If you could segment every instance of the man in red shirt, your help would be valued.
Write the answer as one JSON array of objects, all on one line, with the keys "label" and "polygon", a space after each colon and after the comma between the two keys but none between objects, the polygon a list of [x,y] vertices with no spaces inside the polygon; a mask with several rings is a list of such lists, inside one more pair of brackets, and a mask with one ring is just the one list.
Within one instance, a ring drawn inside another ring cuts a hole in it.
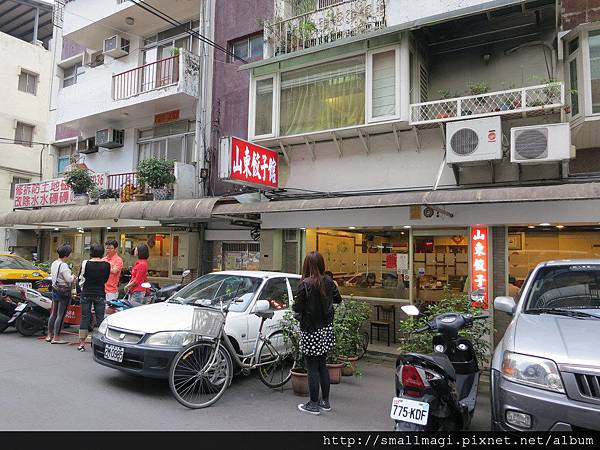
[{"label": "man in red shirt", "polygon": [[118,242],[115,240],[110,240],[110,239],[105,242],[105,257],[102,259],[110,264],[110,275],[108,280],[105,285],[106,301],[116,300],[118,297],[118,293],[120,277],[123,266],[123,259],[117,254]]}]

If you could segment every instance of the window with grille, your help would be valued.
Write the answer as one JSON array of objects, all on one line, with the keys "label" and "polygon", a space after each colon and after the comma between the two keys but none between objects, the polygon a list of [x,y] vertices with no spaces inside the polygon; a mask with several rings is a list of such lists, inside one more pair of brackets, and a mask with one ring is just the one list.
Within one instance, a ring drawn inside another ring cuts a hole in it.
[{"label": "window with grille", "polygon": [[27,71],[21,70],[19,77],[18,89],[20,91],[36,95],[37,91],[38,75]]},{"label": "window with grille", "polygon": [[10,189],[10,199],[14,199],[15,189],[16,185],[19,184],[28,183],[32,180],[30,178],[14,177],[13,177],[11,182]]},{"label": "window with grille", "polygon": [[15,135],[15,142],[19,144],[31,147],[32,146],[34,126],[29,125],[21,122],[17,122],[17,125]]},{"label": "window with grille", "polygon": [[420,94],[420,102],[424,102],[428,101],[428,94],[429,78],[427,70],[423,65],[420,65],[420,69],[419,74],[420,78],[419,82]]}]

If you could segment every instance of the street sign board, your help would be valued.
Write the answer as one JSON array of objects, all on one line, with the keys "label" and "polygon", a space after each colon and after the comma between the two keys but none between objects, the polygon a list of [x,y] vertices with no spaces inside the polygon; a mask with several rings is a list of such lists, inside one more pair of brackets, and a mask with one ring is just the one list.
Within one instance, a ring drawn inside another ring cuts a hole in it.
[{"label": "street sign board", "polygon": [[235,137],[223,137],[220,142],[219,176],[222,180],[233,183],[263,188],[274,189],[278,188],[279,178],[279,157],[278,153],[269,149]]},{"label": "street sign board", "polygon": [[489,238],[488,227],[484,225],[472,225],[470,232],[471,266],[471,286],[473,305],[484,309],[488,309],[488,291],[489,284],[488,253],[489,247],[488,240]]}]

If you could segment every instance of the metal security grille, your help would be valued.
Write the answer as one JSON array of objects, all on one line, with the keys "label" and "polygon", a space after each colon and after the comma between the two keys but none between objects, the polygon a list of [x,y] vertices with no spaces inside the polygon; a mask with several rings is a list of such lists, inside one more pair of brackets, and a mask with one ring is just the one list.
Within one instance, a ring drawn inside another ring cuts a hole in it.
[{"label": "metal security grille", "polygon": [[515,152],[519,159],[528,160],[543,158],[547,156],[548,148],[548,133],[547,129],[543,128],[541,129],[536,129],[524,130],[517,133],[515,137]]},{"label": "metal security grille", "polygon": [[230,251],[233,252],[260,252],[260,243],[223,243],[223,251],[226,252]]},{"label": "metal security grille", "polygon": [[451,138],[450,143],[451,151],[455,154],[462,156],[470,155],[475,152],[479,144],[479,139],[477,134],[474,130],[467,128],[463,128],[454,133]]},{"label": "metal security grille", "polygon": [[429,75],[428,74],[427,69],[422,65],[420,65],[420,101],[423,102],[427,102],[428,100]]}]

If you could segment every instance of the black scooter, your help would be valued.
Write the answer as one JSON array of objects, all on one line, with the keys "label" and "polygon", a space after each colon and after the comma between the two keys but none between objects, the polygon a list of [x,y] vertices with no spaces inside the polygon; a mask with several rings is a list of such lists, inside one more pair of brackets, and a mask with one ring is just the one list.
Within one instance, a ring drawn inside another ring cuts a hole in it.
[{"label": "black scooter", "polygon": [[4,286],[0,291],[0,334],[10,326],[9,322],[13,316],[18,305],[26,299],[22,292],[15,286]]},{"label": "black scooter", "polygon": [[[472,342],[458,335],[460,329],[472,326],[474,320],[487,319],[486,315],[474,316],[469,314],[447,313],[436,316],[424,327],[414,331],[418,333],[429,331],[437,332],[433,339],[434,354],[403,353],[396,360],[396,396],[392,402],[391,418],[395,420],[394,431],[455,431],[468,429],[475,409],[480,375],[480,370]],[[403,311],[410,315],[418,315],[418,309],[412,305],[402,307]]]},{"label": "black scooter", "polygon": [[161,288],[150,288],[150,296],[151,298],[150,303],[164,302],[180,290],[185,286],[184,282],[185,278],[191,274],[191,270],[184,270],[181,276],[181,281],[180,283],[168,285]]}]

